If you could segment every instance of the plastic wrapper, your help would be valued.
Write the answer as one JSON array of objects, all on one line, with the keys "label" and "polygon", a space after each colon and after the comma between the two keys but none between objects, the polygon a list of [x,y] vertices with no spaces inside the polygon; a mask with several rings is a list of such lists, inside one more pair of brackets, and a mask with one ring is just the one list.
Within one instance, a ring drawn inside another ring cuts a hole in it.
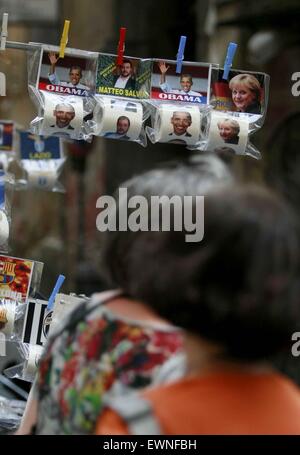
[{"label": "plastic wrapper", "polygon": [[15,123],[10,120],[0,120],[0,167],[6,172],[9,166],[10,162],[14,160],[16,155],[15,142],[16,144],[15,137],[16,133],[15,132]]},{"label": "plastic wrapper", "polygon": [[199,147],[201,143],[203,134],[202,129],[202,117],[210,110],[210,106],[195,104],[169,103],[151,102],[151,127],[147,125],[146,130],[147,134],[152,143],[160,142],[174,144],[179,144],[194,148]]},{"label": "plastic wrapper", "polygon": [[59,191],[63,193],[64,189],[62,185],[59,181],[59,177],[61,173],[65,159],[62,149],[62,142],[60,138],[54,137],[47,137],[34,135],[27,132],[20,132],[20,164],[24,171],[24,178],[18,181],[18,189],[29,188],[35,188],[50,191]]},{"label": "plastic wrapper", "polygon": [[25,178],[19,181],[20,188],[36,188],[49,191],[58,192],[63,192],[65,191],[63,186],[58,180],[61,173],[62,169],[65,159],[59,160],[42,160],[36,161],[26,160],[22,160],[22,166],[26,174]]},{"label": "plastic wrapper", "polygon": [[22,417],[25,411],[26,401],[8,399],[4,397],[0,396],[0,433],[5,434],[15,431],[19,426],[21,422]]},{"label": "plastic wrapper", "polygon": [[34,101],[38,109],[38,116],[31,122],[30,127],[31,132],[35,134],[49,136],[53,135],[61,137],[65,139],[86,140],[91,140],[91,135],[87,134],[86,129],[86,121],[91,118],[94,108],[94,101],[92,97],[82,97],[70,95],[59,95],[43,91],[39,91],[34,89],[32,90]]},{"label": "plastic wrapper", "polygon": [[54,46],[39,45],[35,43],[37,47],[35,51],[28,53],[28,75],[29,93],[38,110],[38,115],[31,123],[31,132],[40,135],[56,135],[66,139],[87,140],[92,139],[85,133],[85,121],[92,116],[94,101],[91,95],[95,94],[96,69],[98,53],[67,48],[63,59],[58,58],[59,48]]},{"label": "plastic wrapper", "polygon": [[0,250],[3,252],[8,252],[9,248],[9,239],[11,228],[11,203],[13,194],[14,184],[14,178],[12,175],[0,170]]},{"label": "plastic wrapper", "polygon": [[266,116],[268,103],[270,77],[265,73],[257,73],[249,71],[244,71],[233,69],[229,72],[228,80],[222,79],[223,73],[222,67],[220,70],[213,69],[212,74],[210,101],[215,111],[228,113],[232,116],[242,120],[248,120],[249,124],[249,135],[261,128],[264,122]]},{"label": "plastic wrapper", "polygon": [[25,313],[26,309],[26,304],[7,299],[0,299],[0,333],[4,335],[6,339],[10,341],[14,341],[21,340],[23,331]]},{"label": "plastic wrapper", "polygon": [[93,115],[93,119],[88,121],[89,131],[96,136],[100,136],[105,138],[136,142],[143,146],[146,146],[147,142],[144,124],[150,113],[148,106],[137,100],[126,100],[115,97],[95,95],[96,106]]},{"label": "plastic wrapper", "polygon": [[44,349],[41,345],[34,345],[23,343],[18,343],[18,349],[21,356],[24,360],[23,362],[19,364],[4,370],[4,374],[11,379],[20,379],[28,382],[32,382],[34,381],[40,359],[43,353]]},{"label": "plastic wrapper", "polygon": [[51,322],[49,332],[49,337],[63,329],[66,320],[72,311],[85,300],[89,299],[85,296],[81,297],[76,295],[70,295],[58,293],[55,298],[54,308],[52,313],[51,311]]},{"label": "plastic wrapper", "polygon": [[259,151],[251,142],[250,137],[254,132],[254,130],[251,131],[251,123],[248,117],[244,116],[235,116],[228,112],[211,111],[203,120],[203,139],[199,145],[198,149],[213,152],[226,152],[228,154],[248,155],[258,159],[262,156]]}]

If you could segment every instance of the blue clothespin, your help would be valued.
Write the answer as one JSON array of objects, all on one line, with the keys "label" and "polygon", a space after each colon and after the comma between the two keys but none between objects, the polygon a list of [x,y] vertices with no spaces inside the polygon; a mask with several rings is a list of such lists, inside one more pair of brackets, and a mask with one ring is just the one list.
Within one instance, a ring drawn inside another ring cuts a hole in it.
[{"label": "blue clothespin", "polygon": [[230,42],[227,49],[227,53],[224,64],[224,67],[222,79],[228,80],[229,72],[232,66],[233,59],[238,45],[236,43]]},{"label": "blue clothespin", "polygon": [[181,36],[178,50],[177,57],[176,73],[179,74],[181,73],[183,58],[184,60],[184,53],[186,42],[187,37],[185,36]]},{"label": "blue clothespin", "polygon": [[47,307],[47,311],[49,311],[53,310],[54,303],[56,295],[61,287],[65,279],[65,276],[61,275],[59,275],[59,276],[51,294],[50,298],[49,298]]}]

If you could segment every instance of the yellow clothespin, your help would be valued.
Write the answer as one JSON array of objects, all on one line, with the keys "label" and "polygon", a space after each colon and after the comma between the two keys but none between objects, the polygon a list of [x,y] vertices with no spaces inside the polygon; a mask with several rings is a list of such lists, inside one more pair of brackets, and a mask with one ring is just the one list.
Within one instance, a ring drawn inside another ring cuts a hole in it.
[{"label": "yellow clothespin", "polygon": [[5,50],[6,46],[6,39],[8,35],[7,29],[8,19],[8,13],[3,13],[2,17],[2,21],[1,36],[0,50]]},{"label": "yellow clothespin", "polygon": [[66,46],[68,42],[68,34],[69,30],[70,22],[69,20],[65,20],[64,25],[63,32],[61,38],[60,45],[59,56],[60,58],[64,58],[64,54]]}]

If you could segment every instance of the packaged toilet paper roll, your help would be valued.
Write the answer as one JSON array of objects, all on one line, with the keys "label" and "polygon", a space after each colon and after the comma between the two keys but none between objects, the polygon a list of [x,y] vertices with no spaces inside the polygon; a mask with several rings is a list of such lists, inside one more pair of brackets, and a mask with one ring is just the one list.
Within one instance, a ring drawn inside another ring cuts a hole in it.
[{"label": "packaged toilet paper roll", "polygon": [[154,124],[149,136],[152,142],[158,142],[188,145],[195,145],[199,140],[201,133],[201,113],[198,106],[166,104],[161,104],[156,110],[154,118]]},{"label": "packaged toilet paper roll", "polygon": [[13,332],[15,319],[16,311],[16,307],[15,303],[11,302],[13,303],[3,304],[5,305],[0,305],[0,331],[6,335],[11,336]]},{"label": "packaged toilet paper roll", "polygon": [[83,102],[82,98],[75,96],[61,96],[51,93],[43,92],[42,95],[44,101],[43,118],[40,134],[48,135],[57,134],[61,136],[77,139],[80,136],[83,123]]},{"label": "packaged toilet paper roll", "polygon": [[33,379],[37,371],[39,361],[41,356],[43,352],[43,347],[39,345],[28,345],[28,357],[25,362],[23,376],[28,379],[31,378]]},{"label": "packaged toilet paper roll", "polygon": [[95,122],[96,120],[96,125],[94,135],[101,136],[106,138],[135,141],[138,141],[143,129],[143,107],[142,103],[130,100],[126,100],[105,96],[95,96],[97,104],[96,115]]},{"label": "packaged toilet paper roll", "polygon": [[206,150],[213,151],[222,148],[231,149],[236,154],[245,154],[249,137],[249,120],[245,118],[241,118],[238,116],[233,116],[229,114],[224,114],[212,111],[210,115],[210,120],[208,123]]},{"label": "packaged toilet paper roll", "polygon": [[9,232],[10,228],[8,220],[6,213],[2,210],[0,208],[0,246],[4,244],[8,241],[9,236]]},{"label": "packaged toilet paper roll", "polygon": [[52,189],[55,185],[58,177],[57,172],[55,169],[51,169],[45,170],[46,169],[42,169],[38,170],[31,170],[28,174],[28,186],[32,188],[48,189]]}]

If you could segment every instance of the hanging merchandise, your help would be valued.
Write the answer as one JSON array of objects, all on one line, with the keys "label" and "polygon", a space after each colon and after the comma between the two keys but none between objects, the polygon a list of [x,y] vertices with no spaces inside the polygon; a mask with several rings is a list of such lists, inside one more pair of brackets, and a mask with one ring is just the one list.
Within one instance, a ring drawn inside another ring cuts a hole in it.
[{"label": "hanging merchandise", "polygon": [[199,147],[202,135],[201,125],[202,121],[202,116],[209,111],[211,65],[206,63],[199,63],[181,62],[181,74],[177,74],[177,65],[176,61],[153,60],[152,65],[151,90],[150,93],[151,100],[146,102],[152,105],[152,126],[146,128],[147,134],[152,143],[161,142],[185,145],[191,147]]},{"label": "hanging merchandise", "polygon": [[29,92],[38,110],[38,115],[31,123],[31,131],[36,134],[43,135],[56,135],[67,139],[88,140],[89,138],[85,130],[85,120],[91,118],[94,106],[94,101],[92,95],[95,91],[96,66],[97,62],[97,53],[82,51],[75,49],[68,49],[63,59],[58,57],[59,47],[42,45],[28,55],[28,70]]},{"label": "hanging merchandise", "polygon": [[10,162],[15,159],[15,126],[14,122],[9,120],[0,120],[0,166],[3,170],[7,171]]},{"label": "hanging merchandise", "polygon": [[149,107],[145,104],[141,103],[138,99],[145,99],[149,97],[151,70],[150,72],[151,62],[147,61],[143,62],[139,59],[130,57],[123,57],[119,64],[117,63],[118,59],[116,55],[106,54],[99,54],[97,72],[97,76],[96,93],[95,97],[96,105],[92,119],[87,122],[91,131],[94,135],[112,139],[117,139],[136,142],[143,146],[147,145],[144,123],[150,114]]},{"label": "hanging merchandise", "polygon": [[145,108],[141,102],[133,100],[126,100],[115,97],[95,95],[96,105],[94,112],[93,119],[87,122],[94,135],[106,138],[137,142],[141,145],[146,146],[147,143],[144,124],[149,114],[149,110]]},{"label": "hanging merchandise", "polygon": [[96,89],[96,94],[114,96],[122,98],[139,99],[145,99],[149,98],[150,83],[151,75],[151,60],[142,60],[137,58],[124,56],[121,64],[117,64],[117,56],[112,54],[104,54],[100,53],[98,59]]},{"label": "hanging merchandise", "polygon": [[205,126],[204,139],[202,145],[202,150],[205,150],[213,152],[219,152],[226,149],[227,153],[242,155],[249,155],[255,158],[260,158],[260,153],[256,147],[249,141],[251,124],[247,117],[234,116],[229,113],[224,113],[216,111],[211,111],[206,117],[204,122]]},{"label": "hanging merchandise", "polygon": [[[187,37],[181,35],[176,60],[139,58],[124,56],[126,29],[121,26],[117,55],[66,48],[70,21],[66,21],[59,47],[38,43],[20,43],[6,42],[4,46],[28,51],[28,80],[29,92],[38,110],[38,115],[31,123],[31,132],[37,135],[59,136],[69,140],[92,141],[92,135],[113,139],[137,142],[146,147],[146,136],[154,143],[158,142],[185,145],[188,150],[213,151],[226,148],[232,153],[260,158],[260,153],[249,140],[252,134],[262,127],[266,116],[269,90],[269,76],[263,73],[231,69],[238,44],[229,43],[223,69],[217,64],[184,61],[184,51]],[[53,170],[46,171],[39,161],[37,167],[28,179],[32,186],[52,186]],[[144,127],[144,123],[151,114],[151,126]],[[46,176],[39,177],[45,170]]]},{"label": "hanging merchandise", "polygon": [[40,359],[43,353],[43,347],[38,345],[33,345],[19,342],[17,345],[18,350],[23,360],[23,362],[17,365],[5,369],[4,374],[8,377],[12,379],[18,379],[30,382],[34,381]]},{"label": "hanging merchandise", "polygon": [[198,106],[172,103],[174,104],[163,104],[156,105],[152,112],[152,127],[146,127],[147,134],[152,143],[161,142],[173,144],[178,144],[195,146],[199,143],[201,136],[201,122],[202,114]]},{"label": "hanging merchandise", "polygon": [[62,140],[57,137],[49,137],[39,136],[26,132],[19,132],[20,152],[20,163],[25,173],[24,178],[18,181],[18,186],[20,189],[24,188],[36,188],[49,191],[65,191],[62,185],[58,180],[62,170],[65,159],[62,149]]},{"label": "hanging merchandise", "polygon": [[34,261],[26,259],[17,258],[1,254],[0,259],[0,299],[6,299],[19,302],[20,303],[26,303],[28,298],[34,265]]},{"label": "hanging merchandise", "polygon": [[11,206],[12,192],[14,185],[14,179],[12,175],[0,170],[0,251],[4,252],[8,252],[9,246],[9,241],[11,218]]},{"label": "hanging merchandise", "polygon": [[262,127],[266,116],[268,102],[269,88],[269,83],[270,79],[268,75],[264,73],[256,73],[248,71],[235,70],[235,69],[230,70],[227,79],[223,79],[224,70],[221,69],[212,71],[212,78],[211,91],[212,89],[211,102],[214,110],[228,113],[232,116],[249,121],[249,133],[253,133]]},{"label": "hanging merchandise", "polygon": [[0,299],[0,333],[4,335],[6,339],[12,341],[17,340],[21,340],[22,336],[24,322],[24,318],[26,309],[26,304],[15,301],[8,299]]}]

